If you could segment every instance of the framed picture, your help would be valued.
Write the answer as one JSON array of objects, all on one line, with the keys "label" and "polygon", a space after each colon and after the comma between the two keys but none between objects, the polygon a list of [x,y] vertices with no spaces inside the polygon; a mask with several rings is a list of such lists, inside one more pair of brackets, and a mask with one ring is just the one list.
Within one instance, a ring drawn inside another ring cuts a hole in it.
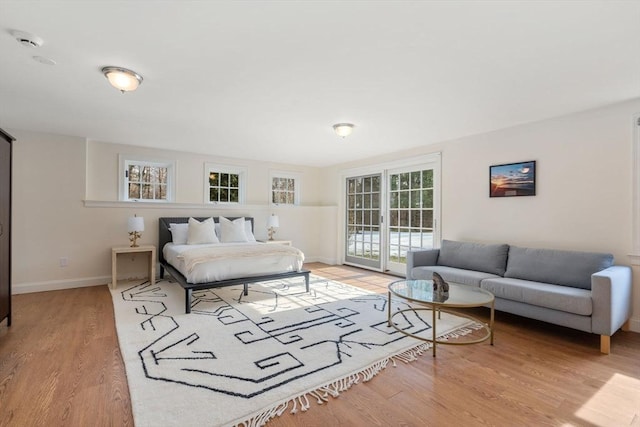
[{"label": "framed picture", "polygon": [[497,165],[490,166],[490,197],[534,196],[536,193],[536,161],[525,162]]}]

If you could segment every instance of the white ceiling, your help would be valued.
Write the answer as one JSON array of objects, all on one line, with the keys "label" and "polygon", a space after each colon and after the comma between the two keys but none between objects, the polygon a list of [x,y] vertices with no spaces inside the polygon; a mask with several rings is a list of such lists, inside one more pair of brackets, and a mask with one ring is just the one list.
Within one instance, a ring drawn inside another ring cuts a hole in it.
[{"label": "white ceiling", "polygon": [[[84,137],[104,141],[313,166],[325,166],[516,125],[640,97],[640,1],[174,1],[0,1],[0,126]],[[109,85],[99,70],[106,65],[129,67],[145,77],[138,91],[122,95]],[[21,46],[9,31],[24,30],[45,39],[40,49]],[[355,123],[354,133],[343,140],[334,134],[331,125],[344,121]],[[58,65],[44,65],[31,59],[35,55],[52,58]]]}]

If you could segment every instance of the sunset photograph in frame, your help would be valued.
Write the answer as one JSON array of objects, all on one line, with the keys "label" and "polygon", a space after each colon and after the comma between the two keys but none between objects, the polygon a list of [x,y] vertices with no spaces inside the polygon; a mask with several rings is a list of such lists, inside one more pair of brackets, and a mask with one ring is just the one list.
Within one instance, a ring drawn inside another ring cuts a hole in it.
[{"label": "sunset photograph in frame", "polygon": [[490,166],[490,197],[536,196],[536,161],[527,161],[523,162],[497,165]]}]

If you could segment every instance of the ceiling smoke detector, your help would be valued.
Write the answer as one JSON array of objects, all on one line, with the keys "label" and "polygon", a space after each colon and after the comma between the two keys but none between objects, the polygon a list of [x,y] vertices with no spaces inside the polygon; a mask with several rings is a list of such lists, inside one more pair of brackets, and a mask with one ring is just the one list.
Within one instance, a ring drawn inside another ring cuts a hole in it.
[{"label": "ceiling smoke detector", "polygon": [[43,39],[33,34],[21,31],[12,31],[11,34],[15,37],[18,42],[24,46],[29,47],[37,48],[41,47],[43,43]]}]

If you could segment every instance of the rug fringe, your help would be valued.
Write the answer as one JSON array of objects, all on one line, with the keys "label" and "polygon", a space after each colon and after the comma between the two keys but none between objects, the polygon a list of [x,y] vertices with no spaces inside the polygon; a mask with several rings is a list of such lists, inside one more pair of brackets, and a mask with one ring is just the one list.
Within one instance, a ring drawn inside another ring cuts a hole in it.
[{"label": "rug fringe", "polygon": [[[309,398],[315,399],[319,406],[328,401],[330,397],[337,398],[340,393],[349,389],[360,381],[367,382],[384,369],[385,369],[390,361],[393,367],[397,367],[396,360],[406,363],[416,361],[418,357],[431,348],[431,343],[424,342],[395,355],[390,356],[367,367],[357,372],[314,389],[268,408],[246,420],[232,425],[236,427],[259,427],[265,425],[270,419],[283,414],[285,410],[292,406],[290,413],[305,412],[310,408],[311,404]],[[464,336],[483,328],[481,324],[475,323],[438,337],[438,339],[443,340]]]},{"label": "rug fringe", "polygon": [[452,338],[457,338],[468,335],[473,332],[484,328],[484,325],[476,322],[461,328],[455,330],[451,332],[438,337],[438,340],[443,340],[445,341]]}]

